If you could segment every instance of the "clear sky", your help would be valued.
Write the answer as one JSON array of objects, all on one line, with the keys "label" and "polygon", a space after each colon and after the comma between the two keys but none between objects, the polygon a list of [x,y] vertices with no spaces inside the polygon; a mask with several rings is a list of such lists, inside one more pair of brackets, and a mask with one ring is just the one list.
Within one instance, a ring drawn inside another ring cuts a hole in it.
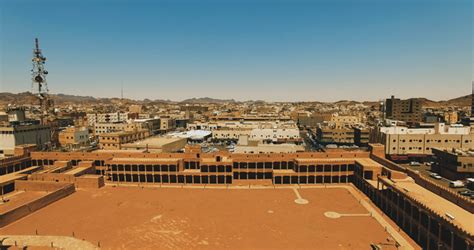
[{"label": "clear sky", "polygon": [[436,100],[447,99],[469,94],[473,77],[473,0],[325,0],[315,1],[265,0],[189,0],[149,1],[131,0],[127,1],[97,0],[0,0],[0,92],[22,92],[31,90],[30,69],[34,38],[39,37],[44,54],[47,58],[48,84],[51,92],[102,97],[119,97],[122,83],[124,87],[124,97],[138,99],[163,99],[180,100],[193,97],[233,98],[238,100],[261,99],[271,101],[301,101],[306,100],[333,101],[342,99],[361,100],[377,100],[394,95],[404,98],[421,96]]}]

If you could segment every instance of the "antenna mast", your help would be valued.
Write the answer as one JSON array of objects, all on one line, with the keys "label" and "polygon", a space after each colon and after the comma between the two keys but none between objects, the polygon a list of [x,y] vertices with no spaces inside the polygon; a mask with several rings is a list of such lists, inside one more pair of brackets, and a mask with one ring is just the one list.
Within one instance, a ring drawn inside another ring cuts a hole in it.
[{"label": "antenna mast", "polygon": [[32,63],[33,67],[31,71],[32,73],[32,84],[34,89],[33,92],[37,97],[39,101],[41,112],[41,123],[45,125],[45,120],[47,117],[49,109],[52,105],[52,101],[49,97],[48,92],[48,88],[46,80],[46,76],[48,73],[44,66],[46,61],[46,57],[44,57],[40,48],[39,47],[39,42],[38,38],[35,38],[35,47],[33,50],[33,54]]}]

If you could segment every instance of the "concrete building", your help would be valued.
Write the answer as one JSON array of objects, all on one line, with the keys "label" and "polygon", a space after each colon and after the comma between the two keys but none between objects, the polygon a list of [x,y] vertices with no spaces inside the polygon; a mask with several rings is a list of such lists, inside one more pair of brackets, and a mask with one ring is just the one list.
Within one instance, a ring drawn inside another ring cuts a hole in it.
[{"label": "concrete building", "polygon": [[67,128],[59,132],[59,142],[60,146],[65,147],[71,147],[73,148],[87,145],[89,141],[89,131],[87,128],[83,127],[67,127]]},{"label": "concrete building", "polygon": [[318,141],[322,144],[354,144],[355,142],[355,135],[354,130],[355,129],[346,127],[344,128],[337,128],[330,126],[326,126],[322,125],[324,126],[319,126],[316,130],[316,137]]},{"label": "concrete building", "polygon": [[126,150],[137,150],[145,152],[156,153],[166,153],[177,152],[181,150],[186,146],[187,142],[186,138],[166,137],[162,137],[154,136],[156,137],[151,137],[141,140],[130,143],[124,144],[121,147],[121,149]]},{"label": "concrete building", "polygon": [[452,180],[457,180],[469,178],[474,178],[474,151],[471,149],[459,150],[461,149],[443,149],[433,148],[432,152],[436,160],[435,164],[432,165],[432,169],[436,172],[445,177]]},{"label": "concrete building", "polygon": [[116,123],[123,122],[127,121],[128,117],[128,113],[125,113],[117,112],[115,113],[101,113],[87,114],[88,125],[93,128],[96,123]]},{"label": "concrete building", "polygon": [[444,113],[444,120],[446,123],[447,124],[455,124],[459,122],[459,117],[458,112],[454,111],[448,111]]},{"label": "concrete building", "polygon": [[46,148],[50,145],[51,139],[51,127],[44,125],[23,124],[19,125],[0,127],[0,156],[12,154],[16,146],[26,144],[35,144],[39,149]]},{"label": "concrete building", "polygon": [[139,129],[140,130],[149,130],[150,134],[158,134],[160,131],[160,127],[161,123],[160,119],[156,118],[151,118],[147,119],[142,119],[128,120],[127,122],[105,123],[96,123],[94,126],[94,133],[96,137],[102,134],[107,133],[125,131],[131,131]]},{"label": "concrete building", "polygon": [[142,105],[138,105],[134,104],[135,105],[130,105],[129,108],[129,112],[131,113],[135,113],[139,114],[143,112],[143,107]]},{"label": "concrete building", "polygon": [[212,139],[214,140],[227,141],[234,141],[234,142],[238,141],[241,136],[250,136],[252,129],[246,128],[236,129],[238,128],[232,129],[228,129],[224,128],[222,129],[214,129],[212,132]]},{"label": "concrete building", "polygon": [[370,132],[369,128],[355,127],[354,130],[354,142],[356,146],[363,147],[368,146],[368,145],[370,141]]},{"label": "concrete building", "polygon": [[401,100],[393,96],[389,99],[386,99],[386,105],[385,103],[386,113],[386,118],[389,119],[403,121],[409,123],[414,123],[421,122],[423,117],[422,114],[422,100],[415,98],[405,100]]},{"label": "concrete building", "polygon": [[160,117],[160,129],[159,127],[160,133],[166,133],[172,131],[176,129],[176,122],[174,118],[168,117]]},{"label": "concrete building", "polygon": [[302,140],[300,136],[300,132],[298,128],[264,128],[260,129],[251,129],[249,139],[252,140],[256,140],[275,143],[292,142],[301,142]]},{"label": "concrete building", "polygon": [[149,130],[136,130],[132,131],[126,131],[106,133],[99,135],[99,148],[106,150],[116,150],[121,149],[123,144],[125,144],[144,139],[150,135]]},{"label": "concrete building", "polygon": [[240,144],[240,140],[239,139],[239,143],[235,148],[234,153],[251,154],[277,153],[291,153],[304,152],[305,150],[304,146],[300,145],[292,144],[289,143],[275,144],[262,143],[257,141],[251,141],[256,143],[249,143],[245,145]]},{"label": "concrete building", "polygon": [[458,125],[447,126],[444,124],[436,124],[435,128],[411,128],[399,126],[393,127],[384,127],[380,128],[378,139],[379,142],[385,145],[385,152],[392,160],[406,160],[411,157],[424,157],[428,155],[432,155],[432,148],[447,149],[467,149],[474,148],[474,134],[471,134],[471,128]]}]

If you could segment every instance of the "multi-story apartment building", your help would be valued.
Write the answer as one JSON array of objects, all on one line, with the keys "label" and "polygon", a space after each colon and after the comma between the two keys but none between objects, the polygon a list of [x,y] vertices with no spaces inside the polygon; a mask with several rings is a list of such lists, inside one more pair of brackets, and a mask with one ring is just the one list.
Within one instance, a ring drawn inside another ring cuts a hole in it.
[{"label": "multi-story apartment building", "polygon": [[212,136],[213,140],[220,140],[237,141],[242,136],[250,136],[252,129],[246,128],[233,128],[235,129],[229,128],[225,128],[221,129],[216,129],[212,130]]},{"label": "multi-story apartment building", "polygon": [[336,127],[340,127],[346,125],[351,125],[356,124],[361,122],[361,121],[360,117],[352,115],[333,115],[331,118],[331,123],[332,121],[335,125],[336,123]]},{"label": "multi-story apartment building", "polygon": [[125,131],[130,131],[138,129],[146,129],[150,131],[150,134],[157,134],[160,130],[161,120],[156,118],[149,119],[138,119],[131,121],[130,119],[126,124],[125,122],[111,123],[96,123],[94,126],[94,134],[97,136],[106,133]]},{"label": "multi-story apartment building", "polygon": [[455,124],[459,121],[459,117],[458,112],[454,111],[448,111],[444,113],[444,119],[447,124]]},{"label": "multi-story apartment building", "polygon": [[168,117],[161,117],[160,120],[160,125],[159,130],[161,133],[165,133],[171,131],[173,131],[176,127],[176,122],[174,118]]},{"label": "multi-story apartment building", "polygon": [[319,126],[316,130],[316,136],[318,141],[322,144],[354,144],[355,142],[355,135],[354,130],[353,128],[345,127],[338,128],[331,126],[326,126],[322,125],[324,126]]},{"label": "multi-story apartment building", "polygon": [[263,128],[259,129],[251,129],[249,139],[254,140],[265,141],[277,143],[288,142],[301,142],[300,132],[298,128]]},{"label": "multi-story apartment building", "polygon": [[385,145],[385,152],[392,160],[404,160],[410,157],[424,157],[428,155],[432,155],[432,148],[447,149],[468,149],[474,147],[474,134],[471,133],[471,128],[458,125],[447,126],[441,123],[436,125],[434,128],[410,128],[398,126],[392,127],[384,127],[380,128],[378,139],[379,142]]},{"label": "multi-story apartment building", "polygon": [[474,151],[469,150],[453,149],[443,149],[433,148],[432,152],[436,159],[436,163],[432,165],[433,170],[449,179],[455,180],[460,179],[470,178],[474,178]]},{"label": "multi-story apartment building", "polygon": [[96,123],[114,123],[123,122],[127,121],[128,117],[128,113],[125,113],[117,112],[115,113],[101,113],[87,114],[88,125],[93,128]]},{"label": "multi-story apartment building", "polygon": [[59,144],[63,147],[75,147],[87,145],[89,141],[89,131],[87,128],[83,127],[73,127],[73,126],[67,128],[60,132],[59,133]]},{"label": "multi-story apartment building", "polygon": [[4,155],[8,155],[12,154],[14,150],[17,145],[28,144],[35,144],[39,148],[45,148],[50,144],[51,140],[51,130],[50,126],[45,125],[33,124],[22,124],[20,125],[15,125],[0,127],[0,156]]},{"label": "multi-story apartment building", "polygon": [[386,118],[396,120],[403,121],[409,123],[414,123],[421,122],[423,117],[422,114],[422,100],[415,98],[404,100],[398,99],[391,95],[391,99],[386,99],[385,109],[386,107]]},{"label": "multi-story apartment building", "polygon": [[106,133],[99,135],[99,145],[100,149],[111,150],[117,150],[122,148],[122,144],[130,143],[139,140],[145,139],[150,135],[149,131],[145,129],[145,130],[124,131],[118,132]]},{"label": "multi-story apartment building", "polygon": [[370,132],[369,128],[363,127],[365,128],[359,127],[354,127],[354,143],[358,146],[363,147],[368,146],[368,145],[370,141]]}]

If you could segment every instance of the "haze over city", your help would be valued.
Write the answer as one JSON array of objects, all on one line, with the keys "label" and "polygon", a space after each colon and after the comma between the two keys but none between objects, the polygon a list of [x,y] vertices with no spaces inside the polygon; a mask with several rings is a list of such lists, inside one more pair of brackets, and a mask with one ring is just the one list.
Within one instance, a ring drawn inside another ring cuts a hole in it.
[{"label": "haze over city", "polygon": [[0,92],[21,92],[32,90],[29,72],[32,42],[35,37],[40,37],[42,47],[48,51],[48,64],[52,73],[48,79],[51,92],[98,97],[120,97],[122,84],[125,98],[136,99],[161,99],[180,100],[197,97],[244,100],[295,101],[380,100],[391,94],[404,98],[415,97],[444,100],[469,94],[473,68],[472,60],[473,30],[472,21],[473,3],[468,0],[440,1],[417,0],[413,1],[206,1],[134,1],[130,6],[131,1],[64,1],[1,1],[0,2]]}]

